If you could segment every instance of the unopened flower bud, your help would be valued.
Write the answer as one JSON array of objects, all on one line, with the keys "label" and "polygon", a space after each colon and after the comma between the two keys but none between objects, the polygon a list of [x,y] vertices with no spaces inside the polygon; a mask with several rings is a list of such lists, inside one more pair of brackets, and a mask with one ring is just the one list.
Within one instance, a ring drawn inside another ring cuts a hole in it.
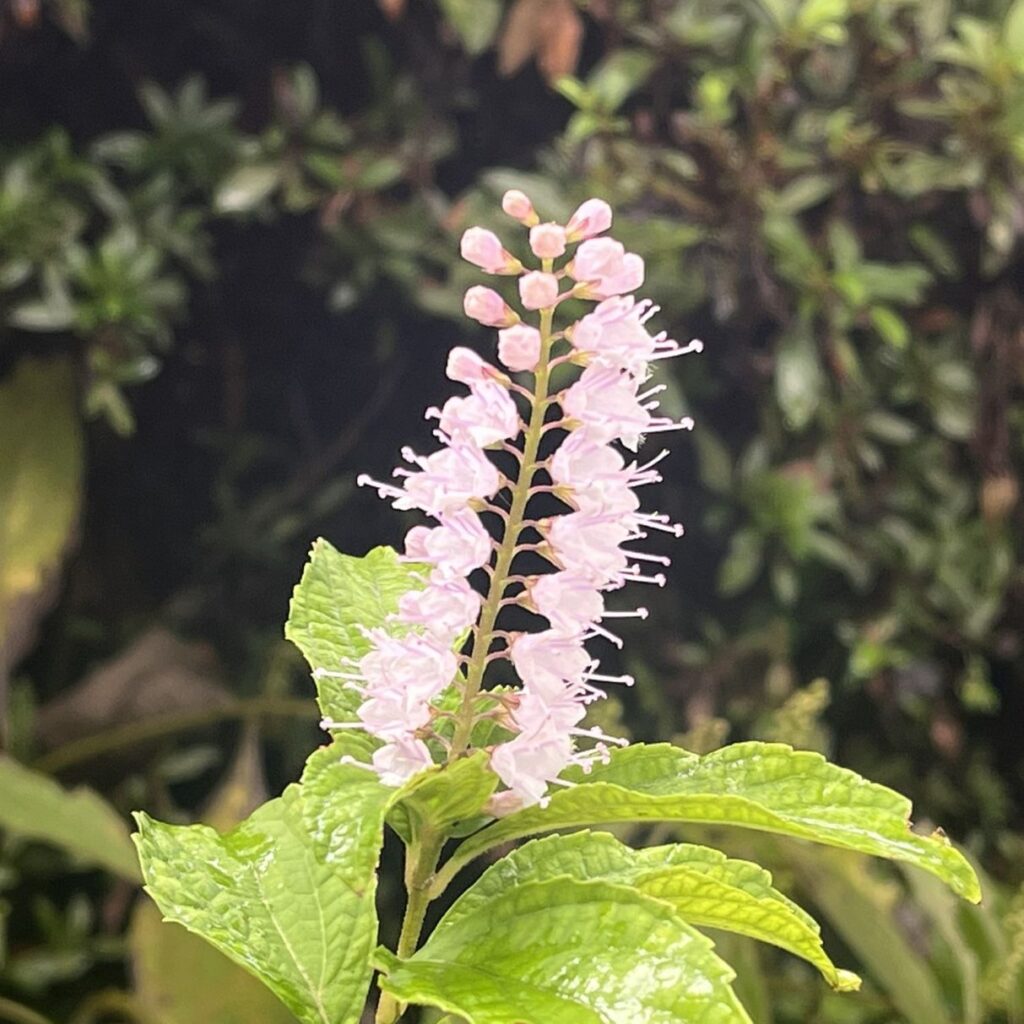
[{"label": "unopened flower bud", "polygon": [[533,271],[522,276],[519,280],[519,286],[520,296],[524,306],[528,309],[533,310],[551,307],[557,302],[559,290],[558,281],[554,274],[538,271]]},{"label": "unopened flower bud", "polygon": [[499,331],[498,354],[501,361],[511,371],[533,371],[539,361],[541,350],[541,337],[538,329],[522,324]]},{"label": "unopened flower bud", "polygon": [[472,226],[463,233],[460,247],[462,258],[489,273],[498,274],[512,274],[521,272],[522,266],[502,245],[497,235],[486,229]]},{"label": "unopened flower bud", "polygon": [[464,311],[466,315],[484,325],[494,327],[509,327],[519,322],[519,317],[505,302],[497,292],[484,286],[472,286],[466,293],[464,299]]},{"label": "unopened flower bud", "polygon": [[543,259],[552,259],[562,256],[566,249],[566,230],[560,225],[553,223],[545,223],[534,226],[530,232],[530,243],[531,249],[536,256]]},{"label": "unopened flower bud", "polygon": [[522,192],[518,190],[509,190],[504,195],[502,201],[502,209],[506,214],[527,226],[537,225],[539,219],[529,198]]},{"label": "unopened flower bud", "polygon": [[612,212],[610,207],[605,201],[595,198],[583,202],[570,219],[566,227],[568,241],[577,241],[590,238],[607,230],[612,224]]},{"label": "unopened flower bud", "polygon": [[470,386],[491,379],[497,379],[504,376],[494,367],[481,358],[477,353],[465,347],[458,346],[452,349],[449,354],[446,367],[446,375],[450,379]]}]

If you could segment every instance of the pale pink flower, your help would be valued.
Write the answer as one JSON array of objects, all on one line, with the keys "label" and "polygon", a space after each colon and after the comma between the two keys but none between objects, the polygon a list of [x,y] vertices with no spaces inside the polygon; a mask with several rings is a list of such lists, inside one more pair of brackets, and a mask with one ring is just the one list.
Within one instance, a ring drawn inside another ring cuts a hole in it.
[{"label": "pale pink flower", "polygon": [[591,198],[583,203],[573,214],[566,227],[567,236],[570,241],[578,241],[584,239],[588,239],[605,231],[612,225],[612,211],[610,207],[605,201],[595,198]]},{"label": "pale pink flower", "polygon": [[441,578],[464,577],[488,563],[492,552],[492,542],[478,515],[469,509],[461,509],[439,516],[439,525],[435,527],[415,526],[407,534],[405,540],[405,558],[431,564]]},{"label": "pale pink flower", "polygon": [[637,449],[640,439],[651,424],[651,411],[637,396],[638,386],[636,379],[625,373],[595,364],[588,367],[576,382],[567,389],[561,402],[565,413],[580,425],[580,429],[592,441],[601,444],[620,439],[633,452]]},{"label": "pale pink flower", "polygon": [[491,756],[491,766],[512,793],[519,797],[523,807],[539,804],[543,799],[549,783],[555,780],[572,760],[573,750],[573,738],[550,728],[537,734],[521,735],[510,741],[497,747]]},{"label": "pale pink flower", "polygon": [[357,710],[357,717],[368,733],[382,739],[398,739],[424,727],[431,721],[432,714],[429,702],[410,693],[402,694],[395,691],[388,690],[378,697],[371,697],[363,702]]},{"label": "pale pink flower", "polygon": [[526,686],[519,695],[518,704],[511,714],[511,720],[521,734],[539,733],[548,730],[563,734],[570,735],[586,715],[587,694],[583,691],[576,691],[564,686],[559,693],[550,695],[540,693]]},{"label": "pale pink flower", "polygon": [[422,740],[408,737],[389,743],[375,751],[372,759],[373,767],[377,772],[383,784],[396,787],[404,784],[407,780],[421,771],[432,766],[433,762],[428,748]]},{"label": "pale pink flower", "polygon": [[533,225],[537,223],[538,218],[531,201],[524,193],[518,190],[507,190],[502,199],[502,209],[506,214],[527,226]]},{"label": "pale pink flower", "polygon": [[388,694],[412,705],[417,701],[428,701],[441,693],[453,681],[458,665],[455,655],[448,646],[440,643],[435,637],[413,633],[398,637],[391,636],[382,628],[369,632],[373,648],[359,660],[359,672],[365,682],[363,691],[367,697],[387,698]]},{"label": "pale pink flower", "polygon": [[465,231],[462,237],[460,249],[462,258],[491,274],[512,274],[519,273],[522,267],[519,261],[504,249],[498,236],[489,230],[479,227],[471,227]]},{"label": "pale pink flower", "polygon": [[566,229],[555,223],[542,223],[531,228],[529,238],[531,250],[539,259],[554,259],[563,255],[566,250]]},{"label": "pale pink flower", "polygon": [[567,636],[555,630],[547,630],[535,633],[523,633],[515,638],[511,646],[511,655],[514,667],[522,680],[537,691],[557,695],[567,684],[577,684],[581,682],[591,661],[580,636]]},{"label": "pale pink flower", "polygon": [[[450,644],[476,621],[481,607],[481,597],[462,575],[448,575],[444,571],[433,574],[427,586],[420,590],[408,591],[399,598],[399,609],[396,618],[404,624],[421,627],[438,638]],[[446,566],[450,570],[451,562]]]},{"label": "pale pink flower", "polygon": [[493,381],[485,381],[474,385],[470,396],[449,398],[440,411],[435,407],[427,410],[427,416],[439,418],[441,432],[455,442],[468,442],[482,448],[516,437],[522,427],[517,407],[505,387]]},{"label": "pale pink flower", "polygon": [[507,380],[506,376],[498,369],[484,360],[475,352],[465,347],[458,346],[453,348],[449,353],[446,366],[446,374],[449,379],[471,386],[478,383],[489,380]]},{"label": "pale pink flower", "polygon": [[597,515],[581,512],[574,512],[566,515],[556,516],[547,521],[546,539],[560,566],[601,588],[620,581],[623,573],[628,572],[629,556],[620,546],[630,538],[631,530],[612,516]]},{"label": "pale pink flower", "polygon": [[553,306],[557,302],[559,291],[558,280],[554,274],[538,271],[532,271],[522,276],[519,280],[519,290],[522,303],[530,311]]},{"label": "pale pink flower", "polygon": [[586,298],[604,299],[634,291],[644,282],[644,264],[642,258],[635,254],[626,252],[622,244],[610,238],[597,238],[583,242],[577,250],[569,269],[571,276],[580,284],[574,292]]},{"label": "pale pink flower", "polygon": [[505,302],[497,292],[484,286],[474,286],[467,290],[464,299],[464,311],[467,316],[486,326],[497,327],[507,327],[519,322],[519,317]]},{"label": "pale pink flower", "polygon": [[591,624],[599,621],[604,613],[604,602],[600,592],[588,578],[570,572],[560,571],[540,576],[534,579],[529,586],[529,595],[537,611],[548,619],[553,629],[568,636],[577,636],[585,632]]},{"label": "pale pink flower", "polygon": [[541,352],[541,334],[536,328],[522,324],[499,331],[498,353],[500,361],[511,371],[533,371],[538,363]]},{"label": "pale pink flower", "polygon": [[419,456],[407,449],[403,451],[405,458],[419,467],[419,471],[411,471],[400,468],[395,470],[395,475],[405,477],[403,487],[391,489],[377,485],[378,491],[386,495],[395,497],[394,506],[400,509],[418,508],[434,516],[459,510],[474,502],[479,502],[494,495],[501,485],[501,477],[496,467],[478,447],[453,442],[449,447],[440,450],[427,457]]}]

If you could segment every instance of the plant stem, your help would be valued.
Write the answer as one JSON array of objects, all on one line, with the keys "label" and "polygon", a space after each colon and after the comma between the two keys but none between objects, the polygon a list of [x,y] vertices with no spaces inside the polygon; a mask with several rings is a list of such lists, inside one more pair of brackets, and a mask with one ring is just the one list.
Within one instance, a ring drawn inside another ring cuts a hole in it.
[{"label": "plant stem", "polygon": [[488,592],[477,627],[471,659],[467,671],[462,703],[457,715],[458,723],[454,732],[448,759],[452,761],[462,755],[468,747],[474,721],[475,701],[481,689],[494,629],[508,583],[509,570],[514,559],[535,472],[548,402],[553,309],[545,309],[540,315],[541,353],[535,373],[535,382],[530,419],[525,431],[522,458],[517,479],[512,490],[512,499],[503,537],[496,558]]},{"label": "plant stem", "polygon": [[[396,952],[398,957],[404,959],[409,957],[415,952],[422,930],[427,909],[432,899],[430,889],[445,837],[427,826],[421,826],[416,838],[407,850],[405,881],[408,896],[399,940]],[[381,992],[375,1018],[376,1024],[394,1024],[404,1011],[404,1007],[391,993]]]}]

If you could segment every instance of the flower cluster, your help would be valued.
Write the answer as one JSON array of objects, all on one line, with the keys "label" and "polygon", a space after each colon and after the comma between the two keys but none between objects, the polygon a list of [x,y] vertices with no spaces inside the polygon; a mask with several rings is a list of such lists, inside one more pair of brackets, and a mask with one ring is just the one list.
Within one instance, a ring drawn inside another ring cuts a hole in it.
[{"label": "flower cluster", "polygon": [[[540,802],[569,764],[588,766],[619,741],[582,725],[589,704],[605,695],[595,683],[632,683],[629,677],[603,674],[585,645],[596,637],[622,645],[606,623],[618,617],[646,617],[645,609],[609,611],[603,596],[631,582],[661,585],[666,557],[636,549],[652,530],[680,535],[683,529],[661,513],[641,511],[637,489],[660,480],[656,466],[667,452],[642,460],[634,456],[646,436],[693,426],[657,414],[659,388],[646,385],[652,362],[700,349],[698,341],[684,347],[646,327],[656,308],[630,294],[644,283],[644,261],[604,233],[611,227],[612,210],[598,198],[585,201],[566,224],[541,223],[529,198],[510,190],[501,203],[505,212],[526,227],[537,269],[527,268],[490,230],[472,227],[462,237],[461,256],[489,274],[516,276],[519,306],[537,320],[527,324],[496,290],[478,285],[465,293],[464,310],[470,318],[497,330],[498,367],[463,347],[451,351],[446,375],[468,391],[426,411],[441,447],[426,456],[406,448],[393,484],[360,477],[400,509],[417,509],[433,520],[408,531],[403,557],[429,567],[419,586],[403,595],[392,623],[367,633],[370,652],[337,673],[361,696],[357,723],[324,722],[327,728],[359,727],[381,741],[372,765],[386,783],[399,784],[443,755],[452,760],[468,751],[476,725],[489,718],[506,738],[490,747],[491,766],[507,788],[492,803],[496,813]],[[500,659],[510,662],[521,684],[518,689],[485,689],[486,669]],[[511,604],[527,609],[539,623],[535,631],[498,629],[500,613]],[[569,325],[556,330],[555,314],[566,303],[578,310],[580,299],[597,304]],[[551,373],[561,366],[576,368],[575,380],[553,393]],[[547,563],[549,570],[524,576],[519,559],[528,555]],[[540,499],[562,511],[533,519]]]}]

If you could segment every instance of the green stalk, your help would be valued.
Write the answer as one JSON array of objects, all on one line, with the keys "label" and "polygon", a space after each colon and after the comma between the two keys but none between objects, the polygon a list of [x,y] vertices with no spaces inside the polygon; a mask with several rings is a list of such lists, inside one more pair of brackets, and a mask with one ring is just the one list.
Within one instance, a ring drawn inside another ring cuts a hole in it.
[{"label": "green stalk", "polygon": [[[402,927],[396,953],[401,960],[410,957],[416,950],[422,930],[427,910],[432,899],[430,885],[434,875],[445,837],[425,826],[419,830],[415,840],[407,848],[406,872],[405,883],[408,895]],[[391,993],[381,992],[375,1017],[375,1024],[395,1024],[406,1008]]]},{"label": "green stalk", "polygon": [[[524,434],[523,456],[518,476],[512,490],[512,499],[508,517],[474,639],[474,644],[448,760],[452,761],[462,755],[468,747],[474,720],[476,698],[481,691],[496,622],[507,586],[507,579],[523,527],[523,520],[537,466],[537,460],[548,403],[553,308],[540,313],[541,353],[535,373],[535,386],[530,419]],[[545,270],[550,270],[550,261],[545,261]]]}]

